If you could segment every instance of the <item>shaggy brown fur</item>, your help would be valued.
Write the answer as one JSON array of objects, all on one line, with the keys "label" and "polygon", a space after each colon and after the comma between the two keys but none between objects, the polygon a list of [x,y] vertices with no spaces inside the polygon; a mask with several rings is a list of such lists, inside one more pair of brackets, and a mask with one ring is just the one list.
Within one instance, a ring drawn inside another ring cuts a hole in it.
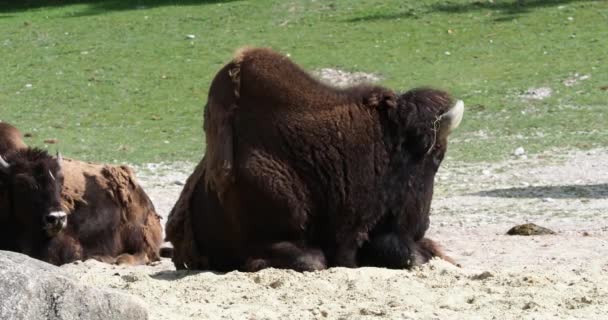
[{"label": "shaggy brown fur", "polygon": [[22,149],[27,147],[23,140],[22,136],[19,130],[13,126],[8,123],[4,122],[0,122],[0,156],[5,154],[9,151],[18,149]]},{"label": "shaggy brown fur", "polygon": [[310,76],[286,57],[267,49],[246,49],[239,51],[234,60],[221,69],[212,82],[204,115],[207,153],[189,180],[167,223],[167,238],[175,247],[174,260],[178,268],[210,268],[220,270],[242,269],[250,271],[268,267],[314,270],[332,266],[376,265],[397,268],[410,267],[440,253],[435,246],[430,247],[423,237],[428,227],[434,176],[447,149],[447,137],[451,127],[449,117],[444,117],[454,103],[447,93],[431,89],[416,89],[400,95],[388,89],[375,86],[359,86],[346,89],[337,89],[323,84]]},{"label": "shaggy brown fur", "polygon": [[[144,264],[159,260],[159,250],[162,243],[162,228],[160,224],[160,218],[156,213],[152,203],[142,188],[136,181],[133,172],[127,166],[115,166],[96,164],[68,159],[63,159],[64,185],[62,191],[62,204],[68,215],[67,227],[48,252],[45,260],[57,264],[69,262],[59,252],[67,250],[72,252],[73,260],[93,258],[103,261],[121,264]],[[65,248],[65,244],[73,242],[72,248]],[[65,239],[64,243],[58,239]]]},{"label": "shaggy brown fur", "polygon": [[[105,262],[121,264],[143,264],[159,260],[159,251],[162,240],[162,229],[159,217],[156,213],[153,204],[136,180],[132,170],[125,166],[114,166],[89,163],[64,158],[61,163],[63,183],[60,196],[61,207],[68,215],[66,228],[53,237],[30,237],[18,245],[7,245],[0,242],[0,246],[27,254],[57,265],[77,260],[92,258]],[[23,141],[14,139],[21,136],[17,129],[5,123],[3,127],[11,130],[0,131],[0,141],[21,141],[12,145],[13,152],[17,149],[28,150]],[[0,187],[0,217],[10,214],[8,193]],[[3,227],[12,228],[9,222]],[[10,240],[0,240],[6,242]]]}]

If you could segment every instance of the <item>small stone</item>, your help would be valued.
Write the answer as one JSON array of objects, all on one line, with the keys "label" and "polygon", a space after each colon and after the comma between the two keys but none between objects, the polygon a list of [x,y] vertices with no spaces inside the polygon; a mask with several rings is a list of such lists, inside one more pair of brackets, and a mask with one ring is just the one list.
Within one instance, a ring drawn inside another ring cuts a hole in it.
[{"label": "small stone", "polygon": [[138,276],[133,274],[126,274],[128,275],[124,275],[120,278],[126,282],[131,283],[136,282],[140,280]]},{"label": "small stone", "polygon": [[507,231],[507,235],[519,235],[523,236],[542,235],[546,235],[555,234],[554,231],[547,228],[542,227],[532,223],[525,224],[514,226],[514,227]]},{"label": "small stone", "polygon": [[513,155],[518,156],[522,156],[526,154],[524,153],[526,153],[524,148],[523,147],[519,147],[517,148],[513,151]]},{"label": "small stone", "polygon": [[261,283],[261,277],[258,275],[256,275],[253,279],[254,283],[258,284]]},{"label": "small stone", "polygon": [[488,271],[485,271],[479,274],[469,277],[473,280],[484,280],[495,276],[490,272]]},{"label": "small stone", "polygon": [[549,203],[554,202],[556,201],[552,198],[546,197],[548,198],[543,198],[542,201],[545,202]]},{"label": "small stone", "polygon": [[360,315],[375,316],[384,316],[386,313],[384,311],[380,310],[376,310],[365,308],[360,309]]},{"label": "small stone", "polygon": [[278,279],[279,280],[276,280],[269,284],[270,287],[274,289],[281,287],[284,283],[282,280]]}]

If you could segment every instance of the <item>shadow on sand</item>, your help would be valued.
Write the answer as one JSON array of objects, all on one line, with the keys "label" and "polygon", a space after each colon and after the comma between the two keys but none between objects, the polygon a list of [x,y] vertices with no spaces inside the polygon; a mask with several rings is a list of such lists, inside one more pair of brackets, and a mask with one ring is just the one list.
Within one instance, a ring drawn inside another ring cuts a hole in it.
[{"label": "shadow on sand", "polygon": [[535,186],[516,188],[496,189],[474,193],[473,195],[488,197],[517,198],[543,198],[566,199],[575,199],[579,198],[590,199],[597,199],[608,198],[608,183],[606,184],[580,185],[543,186]]},{"label": "shadow on sand", "polygon": [[494,22],[502,22],[514,20],[522,15],[541,9],[574,3],[578,4],[587,2],[588,3],[601,1],[603,0],[497,0],[493,1],[481,0],[471,0],[464,3],[452,3],[448,1],[433,4],[426,7],[412,8],[403,9],[395,8],[395,12],[377,13],[348,19],[344,22],[366,22],[386,20],[405,19],[416,19],[421,17],[426,14],[441,12],[442,13],[458,14],[479,11],[494,11]]}]

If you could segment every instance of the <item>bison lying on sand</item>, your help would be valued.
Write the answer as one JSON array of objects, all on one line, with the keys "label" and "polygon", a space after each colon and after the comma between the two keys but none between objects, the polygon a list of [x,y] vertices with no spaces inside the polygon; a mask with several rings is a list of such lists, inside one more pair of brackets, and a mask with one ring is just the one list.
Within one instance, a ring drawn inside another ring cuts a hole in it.
[{"label": "bison lying on sand", "polygon": [[[22,146],[5,152],[0,158],[0,250],[16,251],[58,265],[77,260],[92,258],[107,262],[123,264],[139,264],[159,260],[159,248],[162,242],[162,231],[159,219],[150,200],[138,183],[129,167],[102,165],[52,157],[42,150],[26,147],[23,141],[16,143],[11,144]],[[14,136],[0,136],[0,143],[10,141]]]},{"label": "bison lying on sand", "polygon": [[215,77],[211,85],[204,115],[207,153],[187,182],[180,198],[170,214],[166,229],[167,238],[175,248],[173,260],[177,268],[203,268],[252,271],[268,267],[314,270],[334,266],[356,267],[369,265],[396,268],[406,268],[423,263],[435,256],[446,258],[434,242],[423,237],[429,226],[429,213],[435,175],[446,152],[448,134],[461,123],[464,103],[454,101],[447,93],[432,89],[414,89],[401,95],[380,86],[358,86],[345,89],[337,89],[323,84],[310,76],[286,57],[267,49],[242,49]]}]

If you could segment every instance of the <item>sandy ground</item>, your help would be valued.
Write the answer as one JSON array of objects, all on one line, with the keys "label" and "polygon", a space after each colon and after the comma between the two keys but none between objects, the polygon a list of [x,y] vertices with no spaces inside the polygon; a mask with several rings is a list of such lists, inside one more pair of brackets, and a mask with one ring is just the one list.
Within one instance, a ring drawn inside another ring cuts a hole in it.
[{"label": "sandy ground", "polygon": [[[285,270],[268,269],[257,273],[227,273],[175,271],[170,261],[166,259],[154,266],[120,267],[89,261],[62,266],[85,283],[112,288],[138,296],[148,305],[152,319],[540,319],[605,319],[608,314],[608,167],[608,150],[570,152],[557,151],[528,158],[518,157],[506,162],[486,164],[470,164],[446,161],[438,174],[429,236],[443,244],[447,252],[463,266],[459,268],[438,260],[413,271],[370,268],[350,269],[336,268],[319,272],[301,273]],[[166,217],[194,164],[176,163],[167,165],[150,165],[137,168],[139,179],[155,203],[159,212]],[[504,235],[511,226],[531,222],[557,231],[555,235],[525,237]]]}]

